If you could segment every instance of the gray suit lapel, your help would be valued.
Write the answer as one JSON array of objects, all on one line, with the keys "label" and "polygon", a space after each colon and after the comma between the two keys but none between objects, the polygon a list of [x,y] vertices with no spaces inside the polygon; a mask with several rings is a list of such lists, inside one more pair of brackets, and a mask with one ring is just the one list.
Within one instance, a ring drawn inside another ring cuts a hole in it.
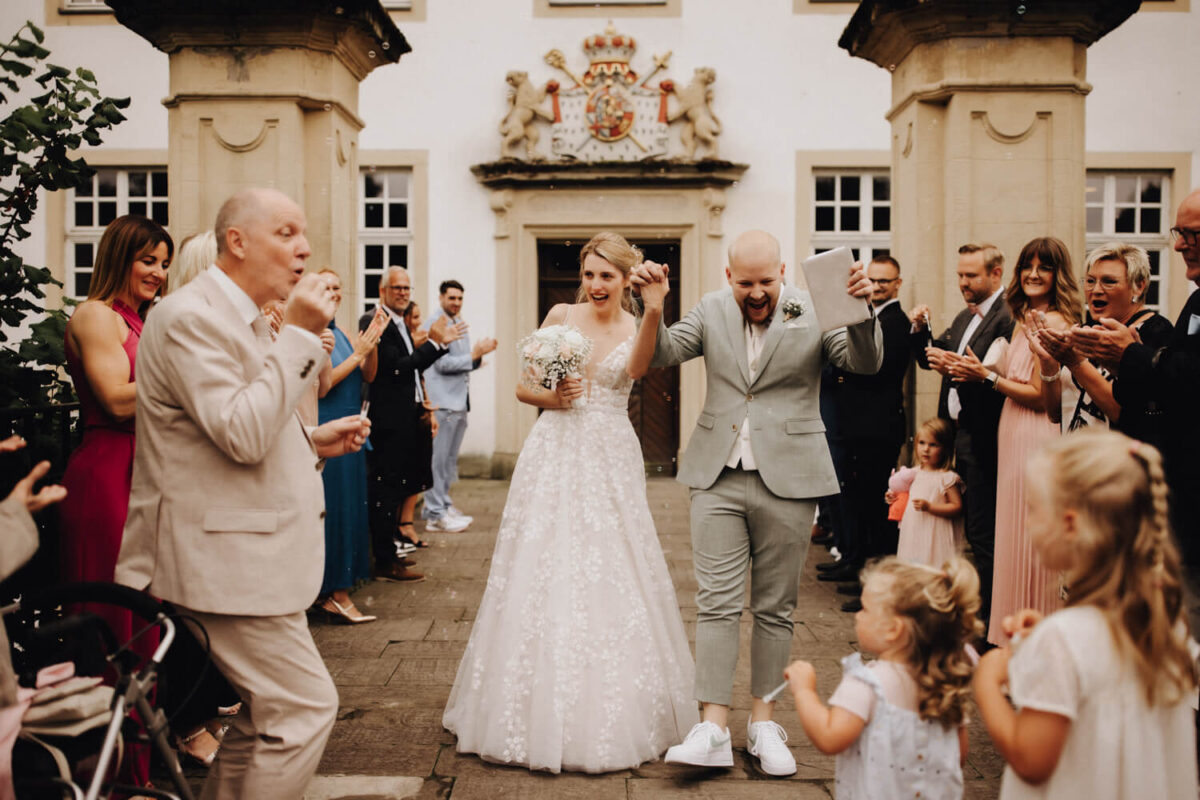
[{"label": "gray suit lapel", "polygon": [[763,346],[758,363],[758,368],[751,386],[757,383],[763,374],[773,354],[781,341],[785,327],[782,318],[782,306],[788,295],[785,289],[781,294],[777,304],[770,324],[764,338]]},{"label": "gray suit lapel", "polygon": [[731,294],[724,303],[726,328],[730,338],[730,343],[736,363],[746,384],[750,385],[750,375],[746,347],[743,316],[741,310]]}]

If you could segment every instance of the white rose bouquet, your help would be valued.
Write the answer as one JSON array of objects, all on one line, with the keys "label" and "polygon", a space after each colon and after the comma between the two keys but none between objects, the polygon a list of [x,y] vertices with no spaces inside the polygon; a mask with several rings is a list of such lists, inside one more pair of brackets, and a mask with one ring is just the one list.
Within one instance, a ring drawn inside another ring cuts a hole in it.
[{"label": "white rose bouquet", "polygon": [[[518,349],[522,362],[522,381],[531,388],[539,387],[554,390],[562,379],[579,377],[592,352],[592,342],[577,329],[566,325],[554,325],[539,329],[519,342]],[[582,400],[575,400],[576,407],[582,405]]]}]

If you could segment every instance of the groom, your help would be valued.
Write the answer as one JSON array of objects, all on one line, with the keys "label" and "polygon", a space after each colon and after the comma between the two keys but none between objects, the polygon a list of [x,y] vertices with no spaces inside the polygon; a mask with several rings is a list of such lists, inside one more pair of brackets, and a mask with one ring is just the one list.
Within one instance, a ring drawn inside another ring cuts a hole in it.
[{"label": "groom", "polygon": [[[665,761],[703,766],[733,766],[727,721],[739,646],[739,626],[748,572],[752,583],[750,605],[754,620],[751,654],[753,707],[748,725],[748,751],[759,759],[764,773],[781,776],[795,773],[796,764],[784,741],[782,728],[771,720],[773,704],[762,699],[779,683],[790,656],[794,610],[817,498],[839,491],[818,407],[820,372],[825,361],[852,372],[869,374],[878,371],[882,357],[882,335],[874,319],[822,335],[808,292],[784,285],[785,269],[777,240],[767,232],[751,231],[740,235],[729,249],[726,276],[731,288],[708,294],[687,316],[668,329],[662,321],[661,304],[647,296],[643,323],[659,327],[653,366],[671,366],[703,355],[707,381],[706,400],[679,466],[678,480],[691,487],[691,533],[697,582],[696,697],[701,704],[701,719],[682,743],[669,749]],[[847,293],[868,300],[873,287],[858,263],[848,276]],[[643,286],[666,280],[665,269],[650,262],[635,268],[633,284]]]}]

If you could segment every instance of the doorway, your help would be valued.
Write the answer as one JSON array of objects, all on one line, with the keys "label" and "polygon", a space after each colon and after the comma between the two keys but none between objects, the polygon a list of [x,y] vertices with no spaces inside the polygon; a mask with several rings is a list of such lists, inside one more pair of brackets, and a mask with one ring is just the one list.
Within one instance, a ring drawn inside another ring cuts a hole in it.
[{"label": "doorway", "polygon": [[[679,366],[652,370],[634,385],[630,398],[629,417],[640,440],[647,475],[674,476],[676,467],[675,460],[679,447]],[[538,287],[538,324],[556,303],[574,303],[579,283],[579,250],[587,241],[539,239],[537,243]],[[664,309],[664,319],[668,325],[678,320],[680,304],[680,241],[676,239],[637,240],[631,237],[630,242],[641,249],[646,259],[670,266],[670,289]]]}]

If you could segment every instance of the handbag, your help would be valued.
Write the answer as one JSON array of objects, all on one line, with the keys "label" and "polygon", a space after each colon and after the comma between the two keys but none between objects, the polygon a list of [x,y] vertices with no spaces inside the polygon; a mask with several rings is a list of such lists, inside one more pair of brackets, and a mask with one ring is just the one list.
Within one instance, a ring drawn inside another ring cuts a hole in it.
[{"label": "handbag", "polygon": [[992,341],[989,347],[981,360],[983,366],[1001,377],[1006,377],[1009,340],[1003,337],[998,337]]}]

